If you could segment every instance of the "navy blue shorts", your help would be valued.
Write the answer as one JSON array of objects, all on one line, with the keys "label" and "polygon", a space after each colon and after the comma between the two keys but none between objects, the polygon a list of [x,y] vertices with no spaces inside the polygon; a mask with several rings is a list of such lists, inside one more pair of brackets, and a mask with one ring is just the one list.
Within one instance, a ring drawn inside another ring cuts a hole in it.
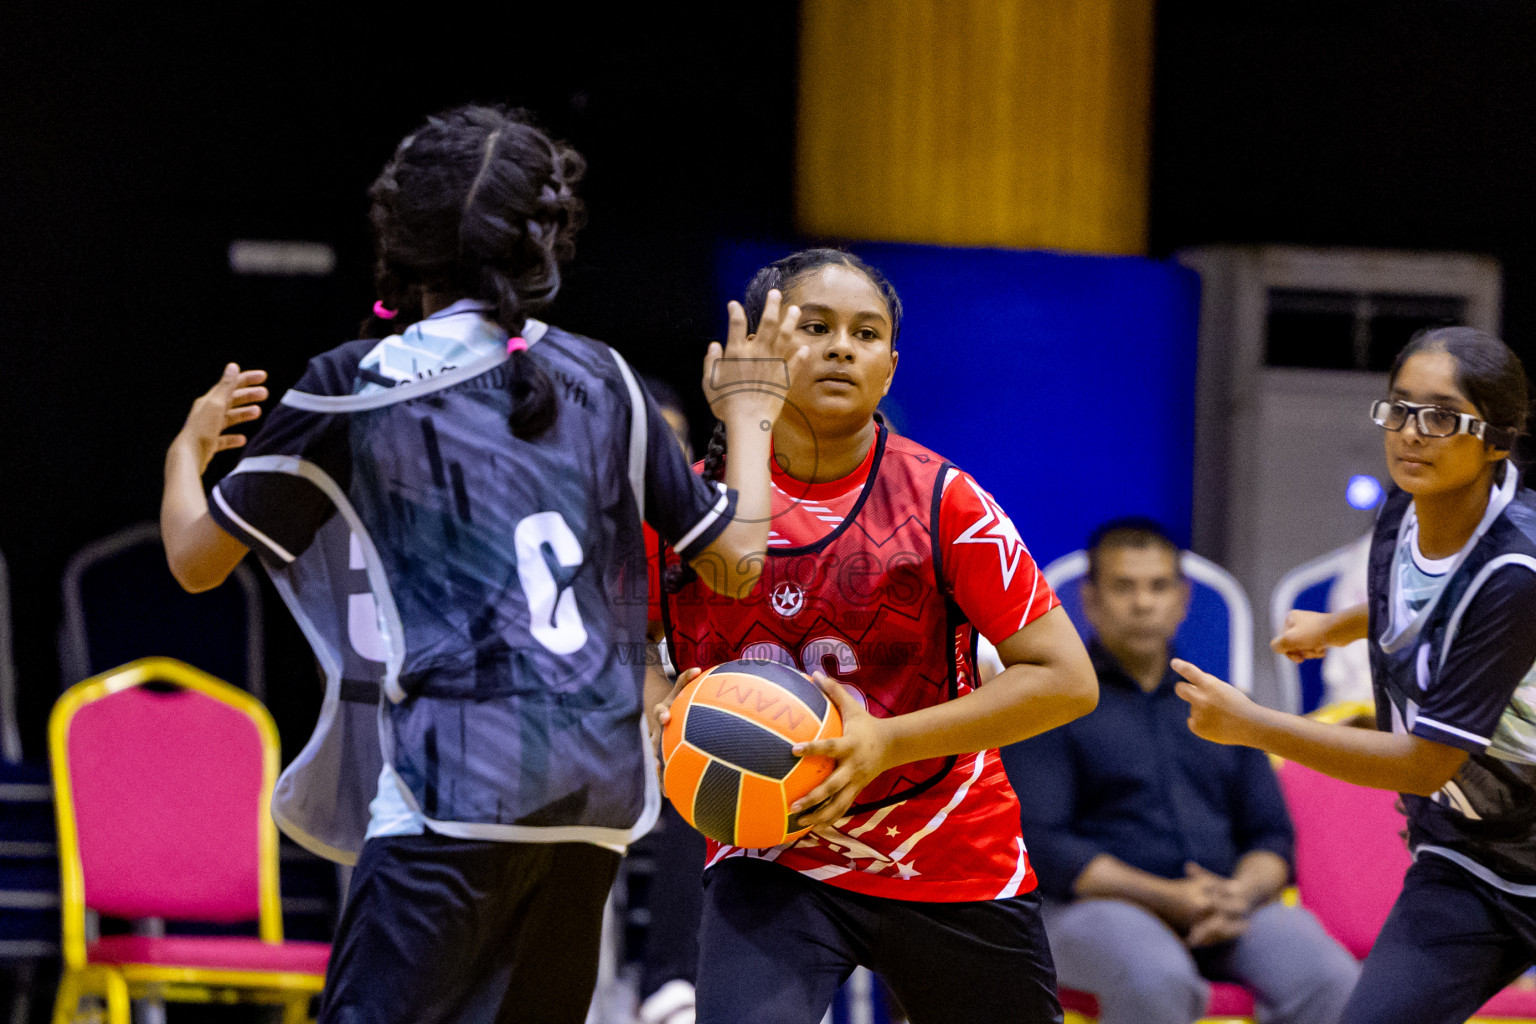
[{"label": "navy blue shorts", "polygon": [[817,1024],[854,966],[864,966],[882,978],[914,1024],[1043,1024],[1062,1021],[1053,966],[1036,893],[1001,900],[944,903],[893,900],[841,890],[770,862],[739,857],[724,860],[706,872],[697,993],[697,1024]]},{"label": "navy blue shorts", "polygon": [[333,948],[319,1015],[320,1024],[434,1024],[438,1022],[516,1021],[520,1024],[583,1024],[596,980],[603,909],[621,857],[617,853],[586,843],[507,843],[456,839],[428,832],[424,835],[375,838],[363,845]]},{"label": "navy blue shorts", "polygon": [[1363,967],[1361,977],[1342,1015],[1340,1024],[1451,1024],[1466,1021],[1486,1001],[1530,967],[1536,958],[1536,897],[1519,897],[1487,884],[1453,862],[1430,852],[1420,855],[1407,872],[1401,892]]}]

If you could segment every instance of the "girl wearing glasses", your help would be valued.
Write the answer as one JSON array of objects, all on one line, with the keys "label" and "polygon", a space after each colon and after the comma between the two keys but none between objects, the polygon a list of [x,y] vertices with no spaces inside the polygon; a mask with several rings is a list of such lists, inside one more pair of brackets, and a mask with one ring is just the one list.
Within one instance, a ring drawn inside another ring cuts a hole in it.
[{"label": "girl wearing glasses", "polygon": [[1379,513],[1372,542],[1367,603],[1332,614],[1292,611],[1272,647],[1297,661],[1320,656],[1326,648],[1369,636],[1378,731],[1329,725],[1263,708],[1193,665],[1175,660],[1193,731],[1213,741],[1259,747],[1354,784],[1401,791],[1414,862],[1341,1019],[1346,1022],[1462,1022],[1536,960],[1536,494],[1522,487],[1509,455],[1526,422],[1527,381],[1519,359],[1498,339],[1471,328],[1443,328],[1418,335],[1399,356],[1391,373],[1389,398],[1372,406],[1372,419],[1384,429],[1385,453],[1395,487]]}]

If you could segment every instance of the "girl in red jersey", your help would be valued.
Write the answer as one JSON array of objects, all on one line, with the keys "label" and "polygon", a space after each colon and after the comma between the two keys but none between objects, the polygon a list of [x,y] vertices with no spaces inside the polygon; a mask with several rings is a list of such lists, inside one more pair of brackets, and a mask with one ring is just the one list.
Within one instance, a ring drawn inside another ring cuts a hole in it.
[{"label": "girl in red jersey", "polygon": [[[884,276],[845,252],[816,248],[794,254],[758,272],[744,302],[753,330],[773,288],[801,309],[797,336],[812,348],[773,432],[774,517],[761,583],[745,600],[710,598],[691,570],[673,569],[662,608],[670,648],[685,684],[699,668],[735,658],[770,658],[811,671],[843,714],[843,737],[797,746],[796,753],[832,756],[839,763],[832,776],[793,807],[814,830],[797,842],[764,851],[709,844],[700,943],[697,1018],[702,1024],[811,1024],[819,1018],[856,964],[882,975],[914,1022],[1060,1021],[1054,976],[1019,822],[1019,807],[995,749],[1070,721],[1095,707],[1097,682],[1083,646],[1008,517],[973,479],[936,454],[890,432],[874,413],[896,370],[901,303]],[[972,652],[977,631],[995,643],[1007,668],[981,688],[975,681]],[[719,475],[726,452],[718,439],[705,462],[706,476]]]}]

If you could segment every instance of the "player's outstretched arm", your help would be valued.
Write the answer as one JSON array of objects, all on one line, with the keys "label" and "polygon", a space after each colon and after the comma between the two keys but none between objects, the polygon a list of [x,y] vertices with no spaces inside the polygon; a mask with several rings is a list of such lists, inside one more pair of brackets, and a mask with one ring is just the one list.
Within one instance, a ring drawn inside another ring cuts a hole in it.
[{"label": "player's outstretched arm", "polygon": [[827,802],[803,820],[812,825],[830,824],[842,816],[866,784],[886,769],[915,761],[996,748],[1042,733],[1090,712],[1099,700],[1097,678],[1082,642],[1066,613],[1059,607],[1039,617],[996,646],[1006,668],[983,686],[954,700],[891,718],[874,718],[839,685],[818,674],[814,676],[838,706],[845,723],[842,737],[795,745],[794,754],[830,756],[839,762],[834,774],[790,808],[795,812]]},{"label": "player's outstretched arm", "polygon": [[1339,647],[1368,636],[1368,608],[1363,604],[1331,613],[1292,610],[1287,615],[1280,634],[1271,641],[1272,650],[1288,657],[1296,663],[1324,656],[1328,647]]},{"label": "player's outstretched arm", "polygon": [[1175,659],[1171,667],[1186,680],[1175,685],[1176,693],[1191,705],[1189,728],[1199,736],[1218,743],[1256,747],[1344,781],[1364,786],[1430,796],[1451,779],[1468,757],[1467,751],[1409,734],[1386,733],[1339,724],[1330,724],[1260,706],[1228,683],[1183,660]]},{"label": "player's outstretched arm", "polygon": [[708,588],[737,599],[747,597],[760,577],[767,549],[771,512],[771,473],[769,467],[772,430],[783,409],[790,382],[809,362],[809,347],[798,344],[795,333],[800,311],[793,305],[781,308],[782,295],[776,289],[769,293],[757,332],[748,335],[746,314],[739,303],[729,302],[729,329],[726,346],[711,342],[704,364],[703,389],[716,416],[725,424],[727,435],[726,485],[738,492],[734,518],[721,534],[690,563]]},{"label": "player's outstretched arm", "polygon": [[241,371],[238,365],[230,362],[218,382],[194,403],[191,412],[167,452],[161,514],[161,530],[170,570],[179,583],[190,592],[206,591],[222,583],[249,549],[223,529],[210,516],[201,477],[215,453],[244,446],[244,435],[226,433],[231,427],[256,420],[262,414],[258,403],[268,398],[265,370]]}]

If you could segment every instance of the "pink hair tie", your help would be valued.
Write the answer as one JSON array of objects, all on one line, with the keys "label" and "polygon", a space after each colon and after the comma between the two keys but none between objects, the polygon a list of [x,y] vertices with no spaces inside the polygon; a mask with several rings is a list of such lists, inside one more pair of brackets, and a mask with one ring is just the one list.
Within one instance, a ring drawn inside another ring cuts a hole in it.
[{"label": "pink hair tie", "polygon": [[398,315],[398,311],[385,307],[381,300],[376,300],[372,307],[372,311],[375,316],[384,320],[389,320],[393,319]]},{"label": "pink hair tie", "polygon": [[529,346],[526,340],[520,336],[514,336],[508,338],[507,347],[507,352],[510,356],[513,352],[520,351],[527,351]]}]

